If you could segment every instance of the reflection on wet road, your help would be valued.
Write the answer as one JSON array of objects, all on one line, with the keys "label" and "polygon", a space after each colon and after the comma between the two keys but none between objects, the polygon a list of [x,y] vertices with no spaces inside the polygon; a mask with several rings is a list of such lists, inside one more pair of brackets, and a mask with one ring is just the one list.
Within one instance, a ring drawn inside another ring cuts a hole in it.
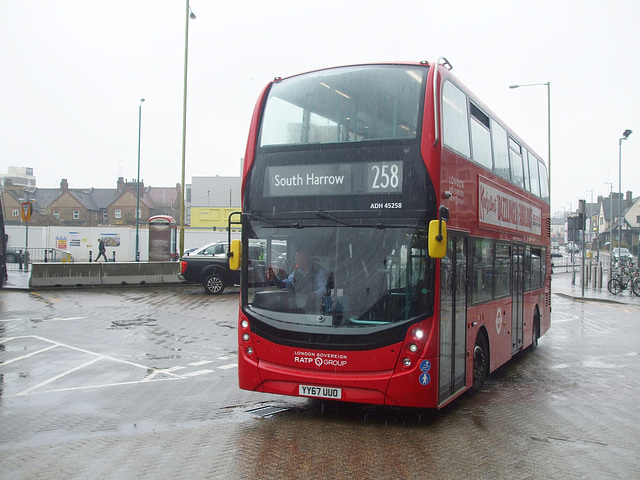
[{"label": "reflection on wet road", "polygon": [[190,478],[251,479],[346,478],[350,479],[467,478],[636,478],[640,469],[637,446],[640,433],[640,413],[636,399],[640,391],[640,324],[640,307],[580,302],[554,296],[552,326],[536,351],[524,353],[492,375],[479,396],[465,396],[440,412],[333,403],[244,392],[237,389],[237,293],[209,297],[196,287],[128,288],[0,293],[0,470],[3,478]]}]

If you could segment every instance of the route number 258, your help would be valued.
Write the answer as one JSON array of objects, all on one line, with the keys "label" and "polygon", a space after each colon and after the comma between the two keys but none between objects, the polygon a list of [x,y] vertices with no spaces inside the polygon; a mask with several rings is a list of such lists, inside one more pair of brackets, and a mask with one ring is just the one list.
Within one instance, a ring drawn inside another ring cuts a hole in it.
[{"label": "route number 258", "polygon": [[371,165],[373,175],[373,179],[371,187],[373,189],[397,189],[400,184],[400,171],[398,164],[392,163],[394,164],[377,164]]}]

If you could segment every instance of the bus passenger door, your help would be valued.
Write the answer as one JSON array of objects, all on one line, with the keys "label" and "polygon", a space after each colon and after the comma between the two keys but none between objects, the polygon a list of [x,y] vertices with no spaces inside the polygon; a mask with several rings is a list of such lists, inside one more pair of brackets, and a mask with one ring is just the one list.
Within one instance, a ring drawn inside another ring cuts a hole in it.
[{"label": "bus passenger door", "polygon": [[518,244],[513,244],[512,251],[512,324],[511,328],[512,336],[512,355],[518,352],[521,348],[523,344],[524,303],[524,290],[525,286],[524,275],[524,269],[525,249],[524,245]]},{"label": "bus passenger door", "polygon": [[466,349],[467,275],[467,235],[449,231],[446,255],[441,261],[441,293],[440,326],[439,388],[439,403],[465,387],[466,369],[465,353]]}]

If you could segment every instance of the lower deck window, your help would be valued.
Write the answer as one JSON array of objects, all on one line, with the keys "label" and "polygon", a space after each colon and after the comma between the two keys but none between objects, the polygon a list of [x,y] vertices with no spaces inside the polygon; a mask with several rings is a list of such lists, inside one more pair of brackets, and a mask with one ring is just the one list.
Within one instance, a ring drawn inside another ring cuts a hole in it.
[{"label": "lower deck window", "polygon": [[[474,238],[471,244],[472,257],[470,268],[470,280],[472,300],[474,304],[482,303],[497,298],[508,296],[512,293],[512,286],[514,282],[512,266],[516,260],[512,258],[512,250],[516,256],[517,250],[511,248],[511,244],[504,243],[485,238]],[[524,249],[524,275],[523,284],[526,292],[541,288],[544,284],[546,276],[546,247],[527,245]]]}]

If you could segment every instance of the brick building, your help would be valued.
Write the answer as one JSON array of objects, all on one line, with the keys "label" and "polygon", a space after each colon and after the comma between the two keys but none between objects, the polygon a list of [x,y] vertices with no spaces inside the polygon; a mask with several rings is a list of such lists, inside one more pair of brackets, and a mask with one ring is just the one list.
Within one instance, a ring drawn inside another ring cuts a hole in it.
[{"label": "brick building", "polygon": [[[138,194],[136,181],[127,182],[120,176],[115,189],[74,189],[69,187],[67,179],[62,179],[58,189],[35,188],[27,188],[23,185],[15,185],[6,178],[3,193],[3,201],[5,209],[5,224],[10,225],[21,224],[21,204],[27,200],[33,202],[33,215],[31,221],[33,225],[61,225],[68,226],[135,225]],[[149,217],[156,215],[170,215],[180,222],[180,184],[173,187],[145,187],[141,181],[139,193],[139,224],[144,225],[148,223]]]}]

